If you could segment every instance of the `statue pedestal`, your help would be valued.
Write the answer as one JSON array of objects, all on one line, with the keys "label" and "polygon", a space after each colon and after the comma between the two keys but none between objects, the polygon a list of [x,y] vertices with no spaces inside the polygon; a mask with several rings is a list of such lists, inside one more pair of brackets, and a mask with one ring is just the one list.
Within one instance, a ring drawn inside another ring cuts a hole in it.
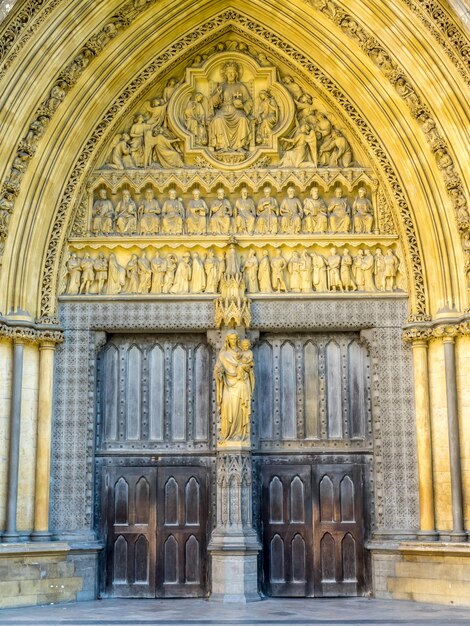
[{"label": "statue pedestal", "polygon": [[251,453],[241,447],[237,449],[223,449],[218,451],[217,460],[217,525],[212,534],[208,548],[212,558],[212,594],[209,600],[230,603],[245,603],[262,599],[258,590],[258,554],[261,547],[257,535],[252,526],[252,474]]}]

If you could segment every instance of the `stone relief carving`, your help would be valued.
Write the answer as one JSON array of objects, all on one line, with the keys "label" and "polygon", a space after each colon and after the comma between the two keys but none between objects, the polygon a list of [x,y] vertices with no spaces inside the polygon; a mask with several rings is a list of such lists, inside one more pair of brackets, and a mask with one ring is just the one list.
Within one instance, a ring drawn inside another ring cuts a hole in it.
[{"label": "stone relief carving", "polygon": [[[344,109],[353,123],[357,124],[361,134],[366,138],[378,162],[379,171],[383,168],[384,174],[391,186],[396,201],[404,221],[404,226],[411,252],[414,290],[414,302],[420,316],[426,317],[425,312],[426,303],[418,250],[415,244],[414,228],[403,192],[382,148],[366,123],[344,95],[338,91],[336,86],[308,59],[294,50],[286,49],[282,40],[259,25],[251,22],[234,11],[228,11],[200,28],[200,34],[206,34],[222,24],[227,20],[235,20],[247,29],[251,36],[251,32],[256,33],[256,37],[268,38],[273,47],[271,53],[277,56],[277,48],[282,48],[288,56],[292,56],[308,73],[308,84],[318,85],[327,101],[335,110]],[[50,248],[47,255],[40,309],[44,318],[55,308],[53,296],[57,273],[53,269],[56,263],[56,253],[61,230],[70,205],[80,184],[80,177],[87,166],[88,159],[98,139],[102,137],[117,113],[132,97],[133,91],[125,93],[110,109],[103,120],[90,139],[79,160],[67,187],[54,225]],[[163,62],[160,58],[144,70],[135,84],[136,88],[152,78]],[[193,42],[193,32],[167,51],[162,59],[178,53]],[[268,182],[276,185],[276,180],[287,179],[291,174],[281,168],[277,173],[276,179]],[[263,66],[268,60],[265,54],[258,49],[253,48],[255,56]],[[319,168],[314,175],[331,181],[331,176],[327,169]],[[305,181],[310,175],[310,170],[298,170],[295,176]],[[269,176],[269,172],[259,170],[255,173],[261,178]],[[194,65],[198,65],[204,60],[194,57]],[[126,175],[132,178],[133,170],[127,170]],[[206,168],[204,175],[212,175],[212,171]],[[214,171],[215,178],[221,176],[221,171]],[[334,91],[335,95],[335,103],[329,95]],[[160,178],[165,175],[165,171],[161,170]],[[101,175],[106,175],[106,170],[102,170]],[[152,171],[152,176],[157,177],[157,173]],[[349,169],[352,178],[354,170]]]},{"label": "stone relief carving", "polygon": [[[201,188],[196,187],[178,197],[177,189],[172,188],[157,197],[153,186],[147,186],[132,198],[130,189],[124,188],[115,194],[106,187],[99,187],[90,195],[91,213],[89,227],[91,234],[97,236],[120,235],[225,235],[229,234],[266,235],[345,233],[369,235],[379,221],[371,199],[375,194],[375,190],[360,186],[347,196],[340,185],[328,190],[326,195],[316,186],[311,187],[309,194],[298,194],[295,186],[291,185],[276,198],[270,185],[266,185],[253,197],[248,187],[243,187],[229,199],[223,187],[217,188],[214,200],[202,196]],[[378,227],[373,231],[378,234]]]},{"label": "stone relief carving", "polygon": [[178,249],[178,254],[172,251],[165,254],[150,247],[130,254],[120,250],[118,255],[101,249],[96,257],[85,251],[82,257],[73,251],[67,261],[63,293],[71,296],[86,295],[149,294],[156,295],[221,294],[216,303],[216,327],[229,324],[250,326],[249,302],[245,294],[304,293],[336,291],[343,292],[351,291],[391,293],[403,290],[403,279],[400,260],[392,247],[359,247],[354,255],[348,247],[320,249],[316,246],[291,250],[282,248],[275,250],[248,248],[238,249],[232,242],[226,251]]},{"label": "stone relief carving", "polygon": [[220,420],[220,438],[222,442],[237,441],[249,441],[251,402],[255,383],[254,374],[254,359],[249,339],[239,337],[237,333],[232,332],[226,335],[224,344],[218,355],[214,371],[216,386],[216,399]]},{"label": "stone relief carving", "polygon": [[143,104],[126,129],[115,137],[107,163],[104,167],[115,169],[154,168],[182,168],[198,165],[229,169],[251,166],[264,155],[280,167],[299,168],[334,167],[348,168],[356,165],[350,139],[332,122],[330,114],[322,109],[322,105],[290,76],[279,77],[279,70],[269,62],[265,55],[261,57],[244,44],[228,40],[218,44],[202,57],[196,59],[186,68],[184,76],[170,79],[157,95]]}]

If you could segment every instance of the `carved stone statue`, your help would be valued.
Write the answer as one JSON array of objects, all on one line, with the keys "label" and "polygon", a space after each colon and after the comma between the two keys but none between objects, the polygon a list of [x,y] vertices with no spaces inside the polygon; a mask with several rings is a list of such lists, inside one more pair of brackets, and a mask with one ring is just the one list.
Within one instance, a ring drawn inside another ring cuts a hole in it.
[{"label": "carved stone statue", "polygon": [[346,291],[355,291],[357,287],[352,275],[352,270],[353,260],[347,248],[344,248],[343,253],[341,257],[340,275],[343,286]]},{"label": "carved stone statue", "polygon": [[190,234],[194,234],[198,235],[207,233],[207,217],[209,210],[205,201],[201,197],[201,193],[199,189],[193,189],[193,198],[189,201],[187,209],[186,225],[187,233]]},{"label": "carved stone statue", "polygon": [[167,269],[165,259],[163,259],[158,251],[156,251],[150,263],[151,266],[152,276],[150,293],[155,294],[161,294],[163,290],[164,277]]},{"label": "carved stone statue", "polygon": [[94,266],[94,262],[89,253],[86,253],[82,259],[81,264],[81,280],[79,293],[89,294],[95,278]]},{"label": "carved stone statue", "polygon": [[178,264],[174,278],[174,283],[170,290],[171,293],[178,294],[182,294],[189,293],[192,272],[191,261],[191,256],[189,252],[183,253],[183,255]]},{"label": "carved stone statue", "polygon": [[177,197],[176,189],[170,189],[168,193],[168,198],[164,203],[162,209],[162,227],[161,229],[163,234],[182,234],[183,230],[183,218],[184,208],[182,202]]},{"label": "carved stone statue", "polygon": [[313,277],[313,266],[312,259],[309,253],[305,250],[303,250],[300,256],[300,289],[302,293],[307,293],[312,291]]},{"label": "carved stone statue", "polygon": [[159,232],[160,228],[160,222],[161,208],[154,196],[154,192],[152,188],[145,189],[144,199],[138,209],[139,220],[140,224],[140,234],[155,234]]},{"label": "carved stone statue", "polygon": [[144,164],[144,137],[146,129],[146,125],[145,116],[141,114],[137,114],[134,118],[134,122],[131,127],[129,132],[130,138],[130,151],[134,162],[137,167],[142,167]]},{"label": "carved stone statue", "polygon": [[137,230],[137,208],[135,203],[130,194],[129,190],[125,189],[122,193],[122,199],[118,203],[116,207],[116,230],[120,233],[135,233]]},{"label": "carved stone statue", "polygon": [[157,126],[152,130],[151,137],[148,138],[147,143],[152,146],[153,150],[152,155],[152,161],[158,164],[163,168],[184,168],[184,163],[181,152],[178,146],[180,139],[173,136],[164,128]]},{"label": "carved stone statue", "polygon": [[107,197],[107,190],[103,188],[99,190],[99,198],[94,202],[93,206],[92,229],[93,232],[99,234],[107,234],[112,232],[113,228],[114,207],[111,201]]},{"label": "carved stone statue", "polygon": [[263,190],[264,195],[257,204],[257,215],[255,232],[258,234],[277,234],[278,230],[278,221],[277,217],[278,213],[278,203],[276,199],[271,197],[271,186],[265,186]]},{"label": "carved stone statue", "polygon": [[107,284],[106,283],[105,293],[108,295],[116,295],[120,293],[125,283],[125,278],[126,274],[125,270],[117,261],[116,257],[114,253],[112,253],[109,258]]},{"label": "carved stone statue", "polygon": [[272,132],[279,120],[279,107],[274,97],[267,90],[263,90],[259,93],[259,97],[255,120],[256,124],[256,143],[259,145],[268,145],[272,138]]},{"label": "carved stone statue", "polygon": [[290,259],[288,264],[288,268],[290,279],[290,290],[295,293],[299,293],[301,290],[301,272],[302,262],[299,255],[297,251],[294,251]]},{"label": "carved stone statue", "polygon": [[204,146],[206,146],[208,142],[207,123],[207,112],[204,100],[204,95],[199,92],[195,92],[192,96],[187,105],[184,112],[185,126],[193,136],[197,144]]},{"label": "carved stone statue", "polygon": [[374,257],[368,249],[363,253],[362,265],[364,280],[364,290],[372,292],[376,291],[373,274],[374,270]]},{"label": "carved stone statue", "polygon": [[152,275],[150,262],[145,253],[145,251],[142,256],[138,258],[137,266],[138,268],[138,284],[137,293],[141,294],[145,294],[149,293],[150,288],[151,284]]},{"label": "carved stone statue", "polygon": [[385,290],[385,277],[386,261],[381,249],[377,248],[374,259],[374,270],[375,284],[378,290],[384,292]]},{"label": "carved stone statue", "polygon": [[234,207],[235,224],[236,232],[241,233],[247,233],[252,234],[254,230],[256,209],[255,204],[252,198],[248,197],[248,189],[244,186],[241,190],[241,197],[236,200]]},{"label": "carved stone statue", "polygon": [[307,233],[313,233],[315,232],[324,233],[328,231],[328,210],[325,202],[319,195],[319,191],[318,187],[311,187],[310,196],[304,200],[303,207],[303,230]]},{"label": "carved stone statue", "polygon": [[269,257],[267,249],[262,252],[262,257],[259,263],[258,272],[259,291],[262,293],[272,293],[271,274],[271,270]]},{"label": "carved stone statue", "polygon": [[367,190],[362,186],[358,191],[358,195],[352,204],[354,232],[357,233],[371,233],[373,221],[373,213],[372,204],[366,196]]},{"label": "carved stone statue", "polygon": [[240,343],[238,335],[234,333],[230,333],[226,336],[223,348],[220,350],[214,370],[216,385],[216,395],[217,405],[220,417],[220,437],[222,441],[243,441],[249,439],[251,406],[251,402],[254,386],[254,361],[249,340],[244,340]]},{"label": "carved stone statue", "polygon": [[194,252],[192,256],[192,267],[190,289],[191,293],[201,293],[205,290],[206,286],[206,275],[203,261],[197,252]]},{"label": "carved stone statue", "polygon": [[349,232],[351,222],[349,208],[347,198],[343,196],[341,187],[336,187],[334,194],[334,198],[331,199],[328,206],[330,229],[333,233],[340,232]]},{"label": "carved stone statue", "polygon": [[353,261],[353,273],[354,277],[358,290],[363,291],[365,288],[365,281],[363,265],[363,250],[359,249]]},{"label": "carved stone statue", "polygon": [[219,264],[214,252],[210,250],[205,261],[206,284],[205,293],[217,293],[219,280]]},{"label": "carved stone statue", "polygon": [[130,135],[126,132],[119,135],[114,139],[111,156],[111,162],[107,165],[114,169],[126,169],[135,167],[135,163],[131,152]]},{"label": "carved stone statue", "polygon": [[295,195],[295,188],[291,186],[287,190],[287,197],[282,200],[279,210],[281,225],[281,232],[286,233],[297,234],[301,232],[302,212],[302,203]]},{"label": "carved stone statue", "polygon": [[82,260],[78,257],[77,257],[76,253],[72,253],[67,263],[67,267],[68,281],[67,285],[66,292],[71,295],[76,295],[79,293],[81,281],[81,268]]},{"label": "carved stone statue", "polygon": [[175,274],[177,266],[177,260],[175,254],[168,254],[166,260],[166,269],[164,277],[163,287],[162,292],[165,294],[171,293],[170,292],[174,282]]},{"label": "carved stone statue", "polygon": [[223,188],[219,188],[217,191],[217,197],[213,202],[210,209],[209,232],[216,234],[228,234],[230,230],[232,210],[230,202],[225,196],[225,192]]},{"label": "carved stone statue", "polygon": [[97,293],[100,294],[103,292],[103,288],[106,282],[108,274],[108,261],[102,251],[95,260],[94,265],[95,279],[97,283]]},{"label": "carved stone statue", "polygon": [[313,284],[315,291],[320,292],[327,291],[328,287],[327,278],[327,267],[325,258],[322,255],[315,253],[312,254],[313,272]]},{"label": "carved stone statue", "polygon": [[252,249],[248,252],[248,256],[244,264],[244,275],[247,293],[255,293],[259,291],[258,274],[258,268],[259,264],[254,250]]},{"label": "carved stone statue", "polygon": [[319,149],[320,157],[330,166],[335,167],[350,167],[353,161],[352,150],[347,140],[339,130],[333,129],[329,138],[326,138],[321,145]]},{"label": "carved stone statue", "polygon": [[285,138],[281,139],[282,143],[287,146],[287,148],[279,164],[280,167],[290,167],[294,168],[305,167],[316,167],[317,162],[316,149],[316,138],[315,131],[311,129],[309,125],[304,123],[296,131],[292,138]]},{"label": "carved stone statue", "polygon": [[272,288],[273,286],[274,291],[281,292],[287,292],[286,284],[284,278],[284,272],[287,266],[287,264],[285,260],[282,256],[280,251],[278,250],[275,255],[271,260]]},{"label": "carved stone statue", "polygon": [[396,278],[398,271],[399,265],[399,261],[395,254],[390,248],[385,256],[385,287],[386,291],[394,291],[396,288]]},{"label": "carved stone statue", "polygon": [[221,71],[223,82],[217,85],[210,96],[209,104],[212,114],[212,118],[209,124],[209,145],[216,151],[237,151],[242,152],[249,147],[251,131],[249,116],[252,109],[252,100],[246,85],[240,81],[240,66],[235,62],[230,61],[225,63]]},{"label": "carved stone statue", "polygon": [[331,248],[330,253],[326,259],[328,266],[329,288],[330,291],[336,291],[338,290],[343,291],[343,286],[340,275],[340,271],[341,259],[340,255],[336,253],[336,248]]},{"label": "carved stone statue", "polygon": [[137,293],[138,289],[139,281],[139,277],[138,258],[137,254],[132,254],[131,258],[128,262],[125,269],[126,275],[126,281],[124,287],[124,292],[129,293]]}]

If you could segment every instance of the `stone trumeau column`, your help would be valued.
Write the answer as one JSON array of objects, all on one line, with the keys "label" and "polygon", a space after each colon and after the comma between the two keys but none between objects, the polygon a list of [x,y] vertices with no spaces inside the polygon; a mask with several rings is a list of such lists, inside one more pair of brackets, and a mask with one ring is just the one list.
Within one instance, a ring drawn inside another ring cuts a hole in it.
[{"label": "stone trumeau column", "polygon": [[237,331],[226,329],[230,319],[220,320],[221,331],[209,331],[208,338],[218,354],[214,373],[216,384],[218,421],[217,438],[217,482],[216,486],[217,522],[212,534],[208,549],[212,558],[212,601],[244,603],[261,599],[258,587],[258,554],[261,547],[252,522],[252,459],[250,429],[251,400],[254,386],[253,357],[243,326],[237,326]]}]

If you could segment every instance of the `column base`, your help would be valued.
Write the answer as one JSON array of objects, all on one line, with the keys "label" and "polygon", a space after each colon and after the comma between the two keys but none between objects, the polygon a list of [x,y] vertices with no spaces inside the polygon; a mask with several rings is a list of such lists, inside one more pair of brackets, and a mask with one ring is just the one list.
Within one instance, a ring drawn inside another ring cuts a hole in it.
[{"label": "column base", "polygon": [[467,532],[463,531],[444,531],[439,533],[439,537],[440,541],[456,543],[461,542],[467,542],[468,538]]},{"label": "column base", "polygon": [[420,541],[438,541],[439,539],[439,534],[437,531],[425,530],[420,530],[417,534],[417,539]]},{"label": "column base", "polygon": [[258,555],[260,547],[256,534],[252,529],[247,530],[239,529],[230,531],[230,534],[216,529],[213,534],[208,550],[211,554],[212,560],[212,593],[208,601],[226,603],[238,603],[245,604],[251,602],[260,601],[262,597],[258,589]]},{"label": "column base", "polygon": [[52,533],[48,531],[33,531],[30,535],[30,541],[35,542],[48,541],[52,541]]},{"label": "column base", "polygon": [[19,543],[26,540],[24,538],[19,532],[15,531],[4,531],[2,535],[1,534],[1,539],[2,543]]}]

